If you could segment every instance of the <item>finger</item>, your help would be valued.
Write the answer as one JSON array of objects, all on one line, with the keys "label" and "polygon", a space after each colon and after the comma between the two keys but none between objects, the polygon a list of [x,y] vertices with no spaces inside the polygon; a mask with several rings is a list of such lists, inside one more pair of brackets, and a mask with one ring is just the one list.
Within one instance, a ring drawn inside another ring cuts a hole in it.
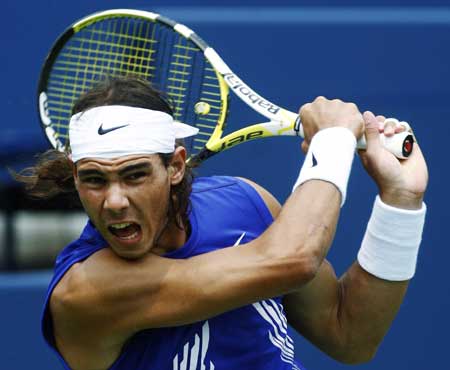
[{"label": "finger", "polygon": [[386,116],[381,115],[377,115],[376,118],[378,122],[379,127],[377,128],[379,128],[379,132],[382,133],[384,130],[384,122],[386,118],[384,117]]},{"label": "finger", "polygon": [[403,129],[403,131],[407,131],[412,132],[412,128],[410,126],[408,122],[404,121],[400,121],[399,123],[399,127]]},{"label": "finger", "polygon": [[366,150],[360,149],[358,149],[358,154],[361,161],[364,166],[367,166],[368,163],[367,154]]},{"label": "finger", "polygon": [[394,118],[387,118],[384,122],[384,132],[385,136],[389,137],[394,135],[398,126],[398,120]]},{"label": "finger", "polygon": [[376,118],[372,112],[366,111],[363,115],[365,126],[365,134],[367,145],[367,150],[375,149],[381,146],[378,127],[378,122]]}]

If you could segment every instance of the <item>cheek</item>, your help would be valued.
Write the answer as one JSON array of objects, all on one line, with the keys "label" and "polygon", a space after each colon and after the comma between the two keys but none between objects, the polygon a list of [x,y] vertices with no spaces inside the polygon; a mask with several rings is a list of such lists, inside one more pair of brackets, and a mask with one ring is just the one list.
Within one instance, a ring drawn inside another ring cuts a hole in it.
[{"label": "cheek", "polygon": [[164,188],[161,188],[156,191],[148,191],[145,193],[141,193],[141,197],[145,198],[146,204],[150,205],[153,210],[164,208],[164,205],[166,205],[168,201],[169,194],[168,189]]},{"label": "cheek", "polygon": [[98,208],[101,203],[101,197],[97,194],[96,193],[89,190],[83,189],[78,189],[78,194],[81,202],[84,208],[90,217],[91,216],[92,216],[94,211]]},{"label": "cheek", "polygon": [[133,198],[136,200],[136,205],[140,208],[145,207],[142,212],[149,214],[151,218],[158,219],[166,216],[168,204],[170,187],[166,183],[162,184],[157,184],[160,186],[154,186],[157,185],[153,183],[152,186],[146,186],[135,190]]}]

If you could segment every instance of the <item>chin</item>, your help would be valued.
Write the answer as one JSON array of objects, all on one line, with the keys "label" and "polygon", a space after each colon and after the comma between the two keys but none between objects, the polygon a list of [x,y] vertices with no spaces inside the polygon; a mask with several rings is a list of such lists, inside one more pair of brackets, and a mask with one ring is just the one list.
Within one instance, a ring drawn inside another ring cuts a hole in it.
[{"label": "chin", "polygon": [[138,237],[130,240],[122,240],[116,237],[109,235],[110,237],[106,239],[110,247],[117,256],[124,259],[131,260],[135,260],[141,258],[147,254],[149,249],[146,243],[142,237],[142,233],[140,233]]},{"label": "chin", "polygon": [[145,250],[137,249],[139,250],[130,250],[118,249],[111,247],[111,248],[115,254],[121,258],[129,260],[136,260],[145,256],[148,252]]},{"label": "chin", "polygon": [[112,240],[109,244],[114,253],[121,258],[129,260],[135,260],[144,257],[148,252],[148,248],[145,248],[141,243],[132,245],[126,245],[115,243]]}]

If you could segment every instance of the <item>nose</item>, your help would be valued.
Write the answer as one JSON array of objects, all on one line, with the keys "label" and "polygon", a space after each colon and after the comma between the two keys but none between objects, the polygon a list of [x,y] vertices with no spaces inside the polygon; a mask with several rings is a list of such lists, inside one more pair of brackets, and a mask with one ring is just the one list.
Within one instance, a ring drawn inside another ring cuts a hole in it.
[{"label": "nose", "polygon": [[129,200],[125,189],[119,184],[111,184],[108,188],[105,196],[104,205],[104,209],[114,214],[120,214],[129,207]]}]

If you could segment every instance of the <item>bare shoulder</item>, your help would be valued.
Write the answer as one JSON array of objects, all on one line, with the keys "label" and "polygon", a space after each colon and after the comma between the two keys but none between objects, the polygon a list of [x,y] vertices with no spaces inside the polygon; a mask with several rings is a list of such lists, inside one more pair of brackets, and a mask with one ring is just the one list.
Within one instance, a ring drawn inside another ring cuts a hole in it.
[{"label": "bare shoulder", "polygon": [[245,178],[239,177],[239,179],[247,183],[255,189],[264,201],[271,213],[273,218],[275,219],[278,215],[281,209],[281,206],[277,199],[266,189],[258,184],[250,180]]},{"label": "bare shoulder", "polygon": [[[105,321],[97,319],[102,311],[98,306],[91,304],[95,290],[87,282],[85,274],[85,261],[72,265],[56,286],[51,295],[49,304],[53,325],[53,331],[56,347],[66,361],[73,369],[95,368],[108,368],[118,356],[125,339],[111,336],[106,325],[104,325]],[[106,258],[100,254],[95,258]]]}]

